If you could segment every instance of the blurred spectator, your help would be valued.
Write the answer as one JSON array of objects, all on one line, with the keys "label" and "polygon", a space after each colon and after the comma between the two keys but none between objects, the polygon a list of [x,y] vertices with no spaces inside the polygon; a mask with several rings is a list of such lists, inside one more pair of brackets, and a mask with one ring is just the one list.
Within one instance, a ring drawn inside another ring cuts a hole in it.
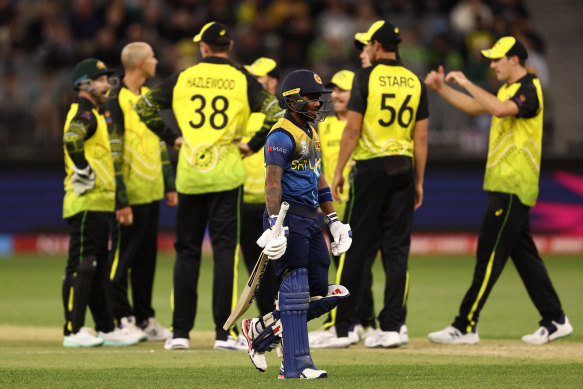
[{"label": "blurred spectator", "polygon": [[480,0],[462,0],[451,10],[450,20],[453,31],[463,36],[479,27],[482,28],[484,27],[489,28],[492,24],[494,19],[492,12],[489,7]]},{"label": "blurred spectator", "polygon": [[21,88],[17,73],[13,70],[9,68],[4,74],[2,81],[2,86],[0,89],[0,143],[5,145],[10,144],[26,143],[30,142],[31,137],[30,131],[32,127],[29,112],[28,102],[25,95],[23,88]]}]

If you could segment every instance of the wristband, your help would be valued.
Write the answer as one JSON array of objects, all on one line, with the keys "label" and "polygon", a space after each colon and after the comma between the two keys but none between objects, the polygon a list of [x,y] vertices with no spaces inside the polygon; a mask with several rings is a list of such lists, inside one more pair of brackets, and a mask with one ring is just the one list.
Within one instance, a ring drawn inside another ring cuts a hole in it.
[{"label": "wristband", "polygon": [[333,199],[330,188],[328,187],[324,188],[323,188],[318,191],[318,202],[321,203],[329,201],[333,201]]}]

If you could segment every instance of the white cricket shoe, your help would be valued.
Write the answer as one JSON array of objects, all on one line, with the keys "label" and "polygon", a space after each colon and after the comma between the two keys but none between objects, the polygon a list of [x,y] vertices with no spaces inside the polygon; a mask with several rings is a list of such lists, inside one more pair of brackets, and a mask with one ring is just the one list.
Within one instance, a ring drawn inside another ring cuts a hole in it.
[{"label": "white cricket shoe", "polygon": [[247,343],[244,337],[239,336],[237,340],[233,336],[229,335],[226,340],[215,340],[213,349],[218,350],[242,350],[247,351],[248,349]]},{"label": "white cricket shoe", "polygon": [[529,344],[541,345],[567,336],[573,332],[573,328],[566,316],[563,316],[563,324],[552,320],[552,326],[546,327],[542,326],[537,330],[534,333],[523,336],[522,339],[523,342]]},{"label": "white cricket shoe", "polygon": [[140,326],[147,336],[147,341],[156,341],[165,340],[172,337],[172,333],[169,329],[164,327],[156,321],[155,317],[150,317]]},{"label": "white cricket shoe", "polygon": [[431,342],[443,344],[475,344],[479,342],[479,338],[478,333],[476,328],[474,332],[470,332],[465,334],[453,326],[450,326],[440,331],[434,332],[428,334],[428,338]]},{"label": "white cricket shoe", "polygon": [[136,321],[134,316],[130,316],[126,317],[123,317],[120,319],[119,326],[122,329],[127,331],[127,332],[135,334],[135,336],[139,338],[139,341],[144,341],[148,338],[146,333],[140,328],[136,325]]},{"label": "white cricket shoe", "polygon": [[101,346],[105,341],[101,338],[97,337],[92,334],[90,329],[86,327],[82,327],[77,333],[65,336],[63,342],[63,346],[68,347],[92,347]]},{"label": "white cricket shoe", "polygon": [[258,334],[256,329],[256,325],[259,320],[257,317],[252,319],[244,319],[241,324],[242,333],[243,334],[239,337],[245,339],[248,349],[248,353],[251,360],[256,369],[262,372],[266,371],[267,367],[267,364],[265,356],[265,352],[259,352],[252,347],[252,343],[255,338]]},{"label": "white cricket shoe", "polygon": [[370,348],[396,348],[401,346],[401,339],[398,331],[384,331],[377,329],[374,333],[368,336],[365,340],[364,345]]},{"label": "white cricket shoe", "polygon": [[360,336],[361,340],[365,341],[367,337],[374,334],[376,330],[376,329],[371,326],[368,326],[363,332]]},{"label": "white cricket shoe", "polygon": [[309,337],[309,341],[310,347],[315,348],[344,348],[348,347],[353,344],[357,344],[360,339],[359,330],[359,326],[361,331],[363,326],[357,325],[352,328],[352,330],[349,330],[347,337],[338,337],[336,330],[334,325],[328,329],[323,331],[315,336]]},{"label": "white cricket shoe", "polygon": [[358,344],[361,339],[362,341],[362,337],[364,333],[364,327],[360,324],[356,324],[350,331],[349,329],[348,337],[352,340],[352,344]]},{"label": "white cricket shoe", "polygon": [[168,338],[167,338],[164,345],[164,349],[169,350],[189,349],[190,345],[189,344],[189,339],[187,338],[174,338],[170,337]]},{"label": "white cricket shoe", "polygon": [[[314,368],[305,368],[300,375],[299,379],[313,379],[326,378],[327,376],[327,372],[323,370],[319,370]],[[278,379],[286,379],[285,375],[284,374],[284,365],[282,360],[280,367],[279,373],[278,375]]]},{"label": "white cricket shoe", "polygon": [[126,329],[116,327],[113,331],[105,333],[103,332],[98,332],[97,336],[104,340],[103,345],[106,346],[127,346],[134,345],[140,342],[142,335],[138,333],[130,331]]},{"label": "white cricket shoe", "polygon": [[401,342],[401,345],[406,345],[409,343],[408,330],[406,324],[403,323],[400,328],[399,333],[400,338]]}]

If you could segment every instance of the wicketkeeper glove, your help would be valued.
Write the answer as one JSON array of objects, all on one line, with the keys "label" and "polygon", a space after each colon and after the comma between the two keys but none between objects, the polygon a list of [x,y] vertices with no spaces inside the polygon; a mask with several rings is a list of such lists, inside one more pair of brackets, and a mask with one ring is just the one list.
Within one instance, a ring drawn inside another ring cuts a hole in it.
[{"label": "wicketkeeper glove", "polygon": [[286,250],[287,246],[287,235],[289,235],[289,227],[283,227],[278,235],[274,237],[272,229],[277,219],[277,215],[273,215],[269,217],[270,228],[266,229],[261,236],[257,241],[257,244],[264,249],[264,253],[267,255],[270,260],[276,260],[282,257]]},{"label": "wicketkeeper glove", "polygon": [[95,176],[89,164],[83,169],[78,169],[73,163],[73,174],[71,180],[72,180],[74,192],[78,195],[81,195],[90,190],[94,187],[95,183]]},{"label": "wicketkeeper glove", "polygon": [[325,220],[328,225],[333,238],[333,242],[331,242],[331,250],[333,255],[337,256],[345,252],[350,248],[352,241],[352,232],[349,225],[341,223],[339,220],[336,212],[333,212],[325,217]]}]

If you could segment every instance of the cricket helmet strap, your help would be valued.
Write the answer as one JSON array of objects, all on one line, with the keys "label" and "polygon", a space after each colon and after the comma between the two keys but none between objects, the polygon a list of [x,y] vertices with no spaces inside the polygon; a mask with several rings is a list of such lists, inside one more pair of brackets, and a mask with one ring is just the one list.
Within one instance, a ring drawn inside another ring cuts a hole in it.
[{"label": "cricket helmet strap", "polygon": [[[319,76],[315,73],[306,69],[301,69],[292,72],[286,76],[282,83],[282,95],[279,102],[281,108],[298,113],[306,120],[312,122],[316,122],[323,121],[331,110],[331,90],[325,88]],[[319,101],[321,106],[316,110],[310,111],[306,110],[307,104],[314,101]],[[317,95],[318,99],[308,100],[304,97],[308,95]]]}]

